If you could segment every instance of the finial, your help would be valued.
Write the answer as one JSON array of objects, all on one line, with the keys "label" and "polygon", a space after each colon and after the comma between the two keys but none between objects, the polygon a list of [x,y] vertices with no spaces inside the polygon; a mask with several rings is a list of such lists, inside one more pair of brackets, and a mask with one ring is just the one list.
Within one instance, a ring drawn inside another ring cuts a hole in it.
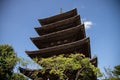
[{"label": "finial", "polygon": [[60,14],[62,14],[62,8],[60,8]]}]

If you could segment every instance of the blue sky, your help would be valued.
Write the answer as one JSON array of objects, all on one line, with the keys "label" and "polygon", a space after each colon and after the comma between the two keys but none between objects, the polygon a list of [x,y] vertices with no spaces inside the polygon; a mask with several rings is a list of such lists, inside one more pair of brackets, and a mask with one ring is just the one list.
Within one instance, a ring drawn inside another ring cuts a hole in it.
[{"label": "blue sky", "polygon": [[16,52],[18,56],[20,56],[26,59],[29,59],[25,53],[24,51],[27,50],[35,50],[37,49],[33,43],[31,42],[29,38],[38,36],[39,35],[35,32],[34,27],[39,27],[40,25],[38,21],[39,18],[43,18],[58,14],[59,14],[60,10],[60,8],[62,8],[64,13],[65,12],[68,11],[74,8],[77,8],[78,12],[81,16],[82,22],[84,22],[86,26],[86,32],[87,36],[90,36],[91,46],[91,51],[92,55],[97,55],[98,57],[99,62],[98,65],[100,69],[103,69],[103,67],[112,67],[118,64],[120,64],[120,38],[119,33],[120,35],[120,1],[118,0],[1,0],[0,3],[0,44],[8,44],[12,45]]}]

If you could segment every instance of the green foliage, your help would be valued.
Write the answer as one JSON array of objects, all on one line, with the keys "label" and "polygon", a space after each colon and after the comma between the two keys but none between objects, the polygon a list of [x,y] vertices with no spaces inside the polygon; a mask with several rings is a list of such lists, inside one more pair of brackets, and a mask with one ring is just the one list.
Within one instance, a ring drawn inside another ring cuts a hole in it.
[{"label": "green foliage", "polygon": [[[71,54],[66,56],[62,54],[62,55],[55,56],[47,58],[43,58],[39,60],[36,58],[34,60],[43,67],[43,73],[48,69],[50,69],[49,73],[52,74],[57,75],[59,76],[61,80],[64,80],[69,79],[69,78],[65,72],[67,71],[71,71],[73,73],[75,71],[79,72],[79,74],[75,76],[78,76],[78,79],[77,80],[81,77],[82,77],[82,80],[86,80],[87,79],[93,75],[94,74],[96,75],[99,71],[99,69],[95,67],[95,66],[90,63],[90,59],[89,58],[85,58],[85,56],[81,54]],[[85,75],[86,77],[84,77]],[[87,76],[88,78],[86,78]]]},{"label": "green foliage", "polygon": [[13,49],[10,45],[0,45],[0,80],[27,80],[24,78],[23,77],[21,74],[13,73],[13,69],[19,59],[16,55],[16,54]]},{"label": "green foliage", "polygon": [[15,55],[15,53],[12,47],[8,45],[0,45],[0,73],[1,71],[0,75],[5,75],[3,74],[12,72],[13,69],[15,64],[16,64],[17,59]]},{"label": "green foliage", "polygon": [[29,60],[22,58],[18,58],[19,67],[20,66],[21,66],[25,68],[27,68],[27,65],[31,64],[35,64]]},{"label": "green foliage", "polygon": [[19,73],[13,73],[12,77],[10,77],[10,80],[29,80],[22,75],[24,74]]},{"label": "green foliage", "polygon": [[113,71],[112,72],[114,75],[115,76],[119,77],[120,75],[120,65],[116,65],[118,66],[115,66]]},{"label": "green foliage", "polygon": [[105,74],[107,74],[103,76],[102,80],[120,80],[120,65],[118,65],[114,67],[114,70],[112,70],[109,68],[105,68]]},{"label": "green foliage", "polygon": [[2,78],[0,78],[0,79],[5,80],[27,80],[29,79],[25,78],[23,74],[19,73],[12,73],[12,75],[6,74],[7,75]]}]

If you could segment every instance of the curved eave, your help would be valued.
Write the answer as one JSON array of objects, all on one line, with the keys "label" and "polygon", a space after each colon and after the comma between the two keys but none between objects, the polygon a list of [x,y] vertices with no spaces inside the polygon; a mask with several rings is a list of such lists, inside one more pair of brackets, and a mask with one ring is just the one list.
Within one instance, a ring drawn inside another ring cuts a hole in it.
[{"label": "curved eave", "polygon": [[[50,75],[52,74],[49,74],[49,69],[46,70],[44,74],[41,70],[42,69],[32,69],[24,68],[26,69],[19,67],[20,72],[26,76],[34,80],[36,77],[45,79],[46,80],[48,80],[45,78],[48,78],[45,76]],[[37,74],[35,76],[34,74],[37,72]],[[54,76],[54,75],[53,74],[53,76]]]},{"label": "curved eave", "polygon": [[[37,71],[39,70],[35,70],[24,68],[26,69],[19,67],[20,72],[26,76],[32,79],[35,79],[34,75],[33,77],[32,74]],[[42,77],[42,74],[41,75]]]},{"label": "curved eave", "polygon": [[84,39],[73,42],[60,45],[51,47],[45,48],[39,50],[33,51],[24,51],[32,58],[39,57],[37,58],[45,57],[43,58],[48,57],[55,55],[63,54],[76,53],[78,52],[83,54],[87,57],[91,57],[90,48],[90,42],[89,37],[85,38]]},{"label": "curved eave", "polygon": [[64,13],[53,16],[46,18],[42,19],[38,19],[39,23],[42,25],[50,24],[51,23],[62,20],[68,18],[72,17],[76,15],[77,15],[77,9],[76,8],[74,9]]},{"label": "curved eave", "polygon": [[44,35],[47,34],[61,30],[65,29],[76,26],[80,24],[81,24],[80,17],[80,15],[75,15],[77,16],[74,16],[70,18],[63,20],[53,23],[46,25],[45,25],[41,27],[35,28],[36,32],[40,35]]},{"label": "curved eave", "polygon": [[95,57],[93,57],[90,61],[96,68],[98,64],[98,59],[95,55]]},{"label": "curved eave", "polygon": [[38,49],[45,48],[47,44],[48,47],[49,46],[51,42],[61,41],[66,40],[70,40],[70,42],[77,40],[82,39],[86,37],[84,26],[84,24],[80,25],[79,25],[75,27],[70,28],[56,32],[45,35],[38,37],[30,38],[32,41],[36,46],[36,47],[40,48]]}]

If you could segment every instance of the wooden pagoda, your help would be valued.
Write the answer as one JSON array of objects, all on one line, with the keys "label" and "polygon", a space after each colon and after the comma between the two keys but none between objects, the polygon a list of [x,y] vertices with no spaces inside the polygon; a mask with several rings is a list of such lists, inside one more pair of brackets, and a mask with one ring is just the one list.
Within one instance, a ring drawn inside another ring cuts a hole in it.
[{"label": "wooden pagoda", "polygon": [[[41,25],[41,27],[34,28],[39,35],[39,37],[32,37],[30,38],[31,40],[35,45],[38,49],[39,50],[29,51],[25,51],[29,57],[30,56],[32,58],[45,58],[50,57],[56,55],[60,55],[62,53],[66,54],[75,53],[82,53],[87,57],[91,58],[90,43],[90,38],[88,37],[86,37],[84,24],[82,24],[80,19],[80,15],[77,14],[77,10],[76,8],[67,12],[63,13],[50,17],[38,20]],[[58,77],[54,75],[49,74],[49,70],[46,71],[43,75],[39,69],[39,74],[36,76],[44,78],[43,79],[43,80],[47,80],[47,79],[46,75],[53,76],[55,76],[49,80],[57,80]],[[32,79],[34,79],[35,78],[30,75],[36,70],[20,68],[20,72],[29,77]],[[94,58],[90,60],[96,67],[97,65],[97,57]],[[92,79],[92,80],[96,80],[96,79],[95,75]]]}]

